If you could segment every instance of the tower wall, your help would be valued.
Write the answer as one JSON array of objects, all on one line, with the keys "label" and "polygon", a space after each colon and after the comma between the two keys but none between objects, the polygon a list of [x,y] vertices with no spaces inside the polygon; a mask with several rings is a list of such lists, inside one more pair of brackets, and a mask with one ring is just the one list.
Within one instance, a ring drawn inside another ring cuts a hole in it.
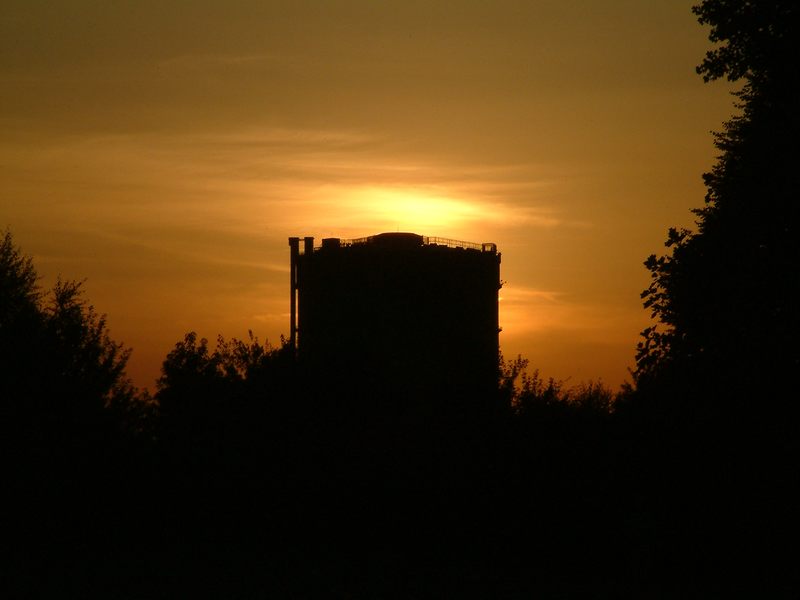
[{"label": "tower wall", "polygon": [[297,289],[296,339],[298,355],[318,377],[328,377],[333,388],[352,386],[379,395],[415,399],[438,397],[453,398],[492,394],[497,384],[498,352],[498,300],[500,255],[493,244],[469,244],[394,232],[357,240],[326,239],[316,250],[306,237],[303,254],[292,240],[292,277]]}]

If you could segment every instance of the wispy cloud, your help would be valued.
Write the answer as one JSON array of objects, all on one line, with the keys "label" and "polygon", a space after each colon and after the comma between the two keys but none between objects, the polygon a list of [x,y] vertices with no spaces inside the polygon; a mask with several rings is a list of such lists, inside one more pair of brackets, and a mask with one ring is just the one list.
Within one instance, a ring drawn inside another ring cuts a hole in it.
[{"label": "wispy cloud", "polygon": [[201,214],[207,227],[221,227],[241,223],[300,225],[308,227],[417,228],[453,227],[464,230],[480,224],[485,227],[557,227],[564,223],[556,207],[546,201],[549,183],[521,165],[448,164],[440,159],[429,164],[424,156],[394,155],[386,140],[357,131],[277,127],[215,134],[169,135],[155,134],[69,137],[50,142],[45,149],[5,152],[0,147],[0,156],[10,156],[30,170],[35,162],[47,183],[60,186],[67,193],[86,186],[95,189],[92,196],[71,195],[71,212],[79,204],[83,214],[102,216],[104,223],[145,219],[159,223],[185,224]]}]

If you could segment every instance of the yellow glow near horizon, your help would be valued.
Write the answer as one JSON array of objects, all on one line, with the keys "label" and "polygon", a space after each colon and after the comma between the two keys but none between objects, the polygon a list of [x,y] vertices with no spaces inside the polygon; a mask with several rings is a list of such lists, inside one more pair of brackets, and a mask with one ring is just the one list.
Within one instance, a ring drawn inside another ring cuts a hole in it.
[{"label": "yellow glow near horizon", "polygon": [[315,220],[329,227],[344,227],[348,229],[357,229],[372,233],[397,230],[441,235],[452,232],[467,233],[478,225],[500,220],[503,215],[477,202],[453,197],[444,192],[421,188],[368,186],[355,188],[344,188],[327,195],[327,200],[315,210]]}]

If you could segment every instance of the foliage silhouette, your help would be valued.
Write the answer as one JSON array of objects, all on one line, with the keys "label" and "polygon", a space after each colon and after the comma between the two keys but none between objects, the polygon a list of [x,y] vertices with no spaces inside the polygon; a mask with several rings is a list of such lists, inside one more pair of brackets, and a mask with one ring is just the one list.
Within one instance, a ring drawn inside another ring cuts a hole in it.
[{"label": "foliage silhouette", "polygon": [[[49,577],[59,573],[42,574],[43,565],[56,564],[67,572],[88,547],[107,550],[118,541],[118,531],[135,532],[144,521],[142,496],[152,489],[145,474],[147,438],[133,435],[142,425],[139,419],[151,411],[147,396],[138,394],[124,373],[129,351],[110,337],[105,318],[83,299],[81,283],[59,280],[48,294],[41,291],[32,260],[22,254],[8,230],[0,241],[0,403],[2,434],[0,451],[4,490],[8,490],[3,516],[4,546],[13,551],[4,560],[2,574],[4,581],[11,574],[26,585],[19,592],[36,595]],[[124,543],[132,544],[136,536],[126,534]],[[78,570],[85,574],[86,563]]]},{"label": "foliage silhouette", "polygon": [[20,319],[20,315],[26,312],[35,312],[41,295],[37,282],[37,275],[30,257],[25,257],[14,244],[11,232],[7,229],[0,244],[0,310],[0,326],[4,332],[9,330]]},{"label": "foliage silhouette", "polygon": [[500,395],[514,414],[523,415],[532,413],[559,412],[590,414],[596,416],[608,416],[613,412],[615,403],[622,393],[615,393],[600,382],[589,381],[581,383],[571,388],[566,388],[564,382],[550,378],[546,380],[542,379],[538,369],[530,373],[527,372],[529,361],[520,356],[507,363],[501,355],[500,364],[500,380],[498,386]]},{"label": "foliage silhouette", "polygon": [[657,324],[646,329],[638,349],[635,379],[640,389],[695,390],[700,398],[717,398],[732,407],[756,396],[769,397],[787,387],[800,362],[796,339],[800,329],[796,307],[797,281],[796,273],[800,249],[796,195],[798,188],[797,154],[799,69],[795,57],[798,52],[798,10],[794,2],[780,1],[751,3],[708,0],[693,9],[700,22],[711,26],[710,40],[721,45],[708,53],[697,70],[707,82],[723,77],[745,83],[736,94],[741,113],[725,123],[723,131],[714,135],[714,143],[721,153],[713,169],[703,176],[708,190],[704,207],[695,210],[698,231],[670,229],[666,243],[671,253],[662,257],[650,256],[645,263],[653,281],[641,295]]},{"label": "foliage silhouette", "polygon": [[[155,396],[159,414],[157,435],[164,445],[178,451],[190,453],[195,459],[202,455],[210,461],[210,453],[223,460],[225,453],[246,453],[245,445],[267,443],[259,438],[277,435],[273,428],[287,419],[288,401],[292,397],[288,385],[293,373],[293,364],[288,346],[282,342],[282,348],[273,348],[267,343],[262,345],[251,333],[248,341],[234,339],[227,341],[219,335],[215,350],[210,350],[207,339],[198,337],[195,332],[190,332],[177,344],[164,361]],[[238,456],[242,460],[251,460],[245,456]]]},{"label": "foliage silhouette", "polygon": [[[800,245],[797,196],[799,187],[797,143],[800,70],[798,66],[798,6],[786,0],[756,2],[707,0],[692,9],[702,24],[711,25],[710,40],[717,44],[696,70],[707,82],[722,78],[744,83],[736,94],[739,112],[713,138],[720,155],[711,171],[703,176],[707,189],[704,207],[695,210],[697,231],[670,228],[665,244],[670,254],[649,257],[645,263],[652,281],[641,297],[656,323],[644,330],[637,352],[636,387],[619,405],[619,425],[631,444],[624,481],[633,496],[650,505],[644,512],[661,524],[655,528],[662,540],[661,560],[704,566],[704,571],[729,582],[748,573],[754,580],[780,582],[779,596],[798,586],[791,576],[791,560],[777,548],[797,535],[797,520],[794,514],[798,498],[791,485],[798,451],[798,406],[790,394],[800,362],[797,340],[800,329],[796,307]],[[693,540],[691,547],[681,548],[681,539]]]},{"label": "foliage silhouette", "polygon": [[[3,370],[2,377],[4,412],[10,416],[9,421],[38,438],[55,432],[68,433],[74,426],[73,437],[80,437],[80,427],[105,414],[109,408],[122,410],[140,399],[124,372],[130,351],[109,337],[105,316],[99,314],[82,297],[82,283],[58,280],[50,294],[42,293],[37,283],[38,277],[30,258],[24,256],[14,244],[10,232],[6,232],[0,247],[0,357]],[[46,427],[37,434],[32,432]]]}]

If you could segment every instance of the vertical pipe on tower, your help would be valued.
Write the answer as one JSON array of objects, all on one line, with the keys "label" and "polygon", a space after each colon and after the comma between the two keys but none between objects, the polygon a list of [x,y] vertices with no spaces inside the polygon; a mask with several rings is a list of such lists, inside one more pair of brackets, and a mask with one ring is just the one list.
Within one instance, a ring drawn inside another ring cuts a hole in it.
[{"label": "vertical pipe on tower", "polygon": [[299,251],[299,237],[289,237],[290,255],[290,345],[293,350],[296,350],[297,335],[297,270]]}]

